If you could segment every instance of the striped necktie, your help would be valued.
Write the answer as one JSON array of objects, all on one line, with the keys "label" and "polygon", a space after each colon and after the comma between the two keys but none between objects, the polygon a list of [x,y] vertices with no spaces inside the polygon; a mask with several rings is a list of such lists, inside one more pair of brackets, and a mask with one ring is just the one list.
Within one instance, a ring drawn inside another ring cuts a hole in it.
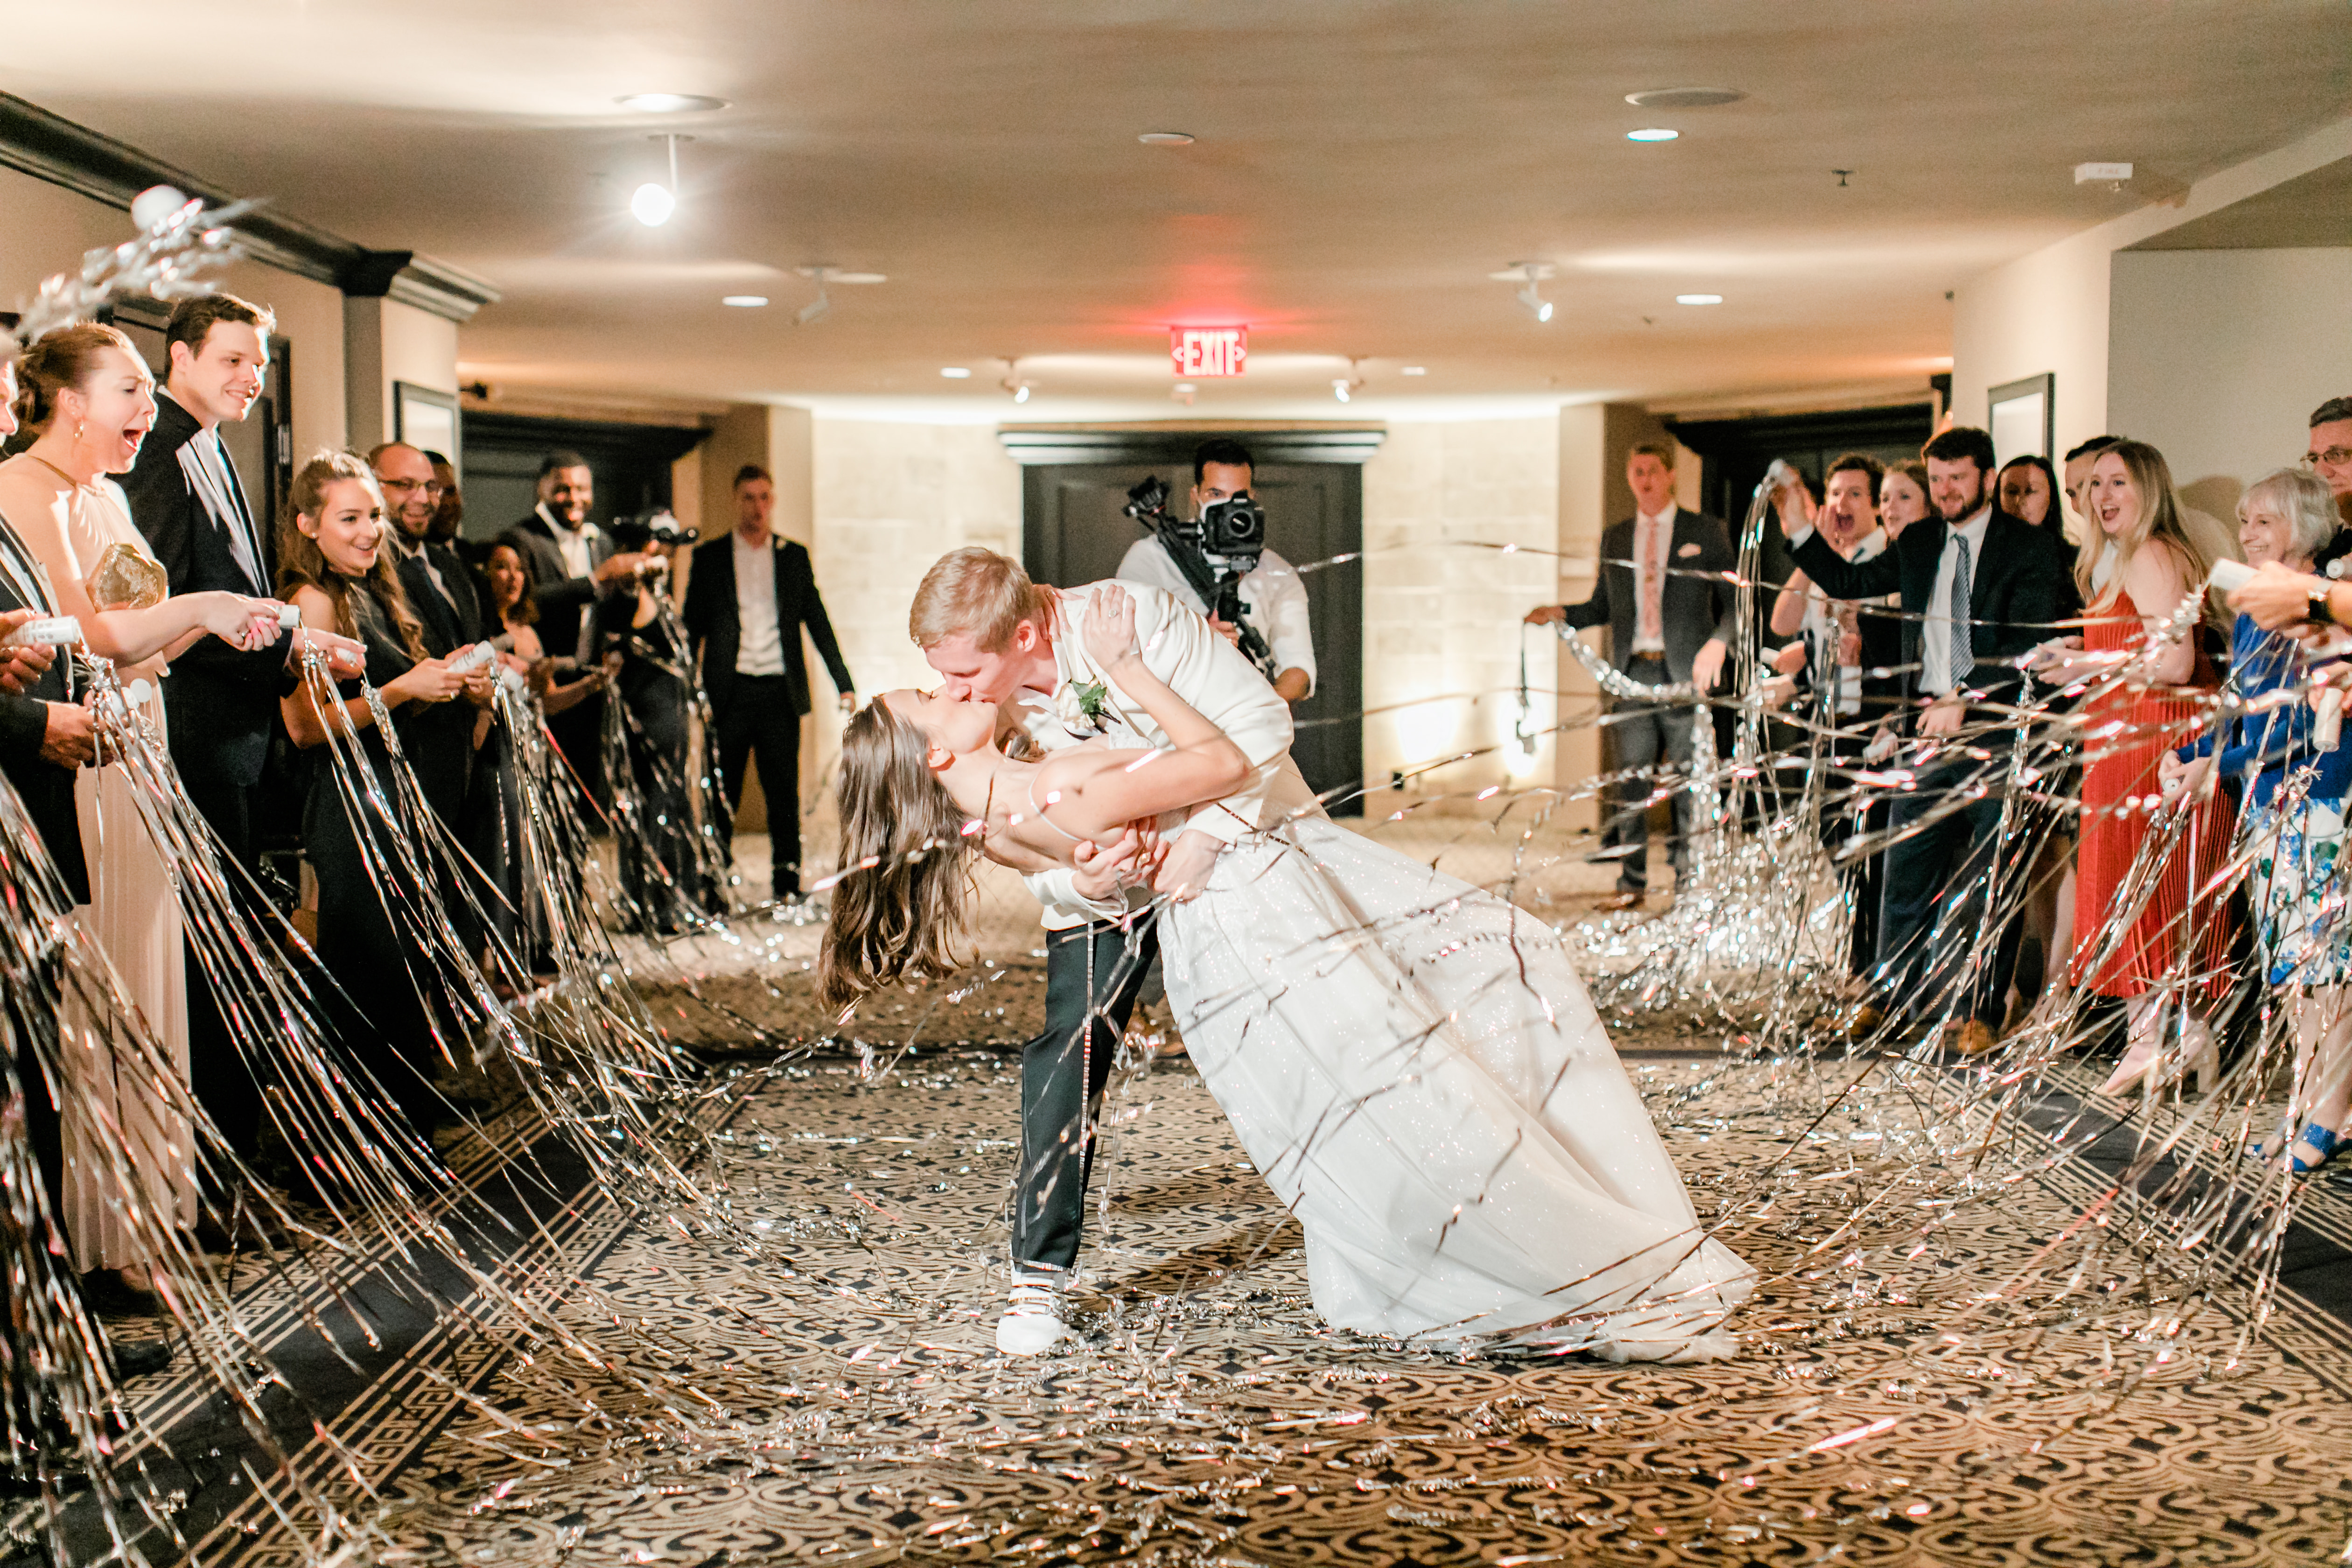
[{"label": "striped necktie", "polygon": [[1952,689],[1959,689],[1973,670],[1971,609],[1972,568],[1970,546],[1964,533],[1954,532],[1955,567],[1949,599],[1950,619],[1949,668]]}]

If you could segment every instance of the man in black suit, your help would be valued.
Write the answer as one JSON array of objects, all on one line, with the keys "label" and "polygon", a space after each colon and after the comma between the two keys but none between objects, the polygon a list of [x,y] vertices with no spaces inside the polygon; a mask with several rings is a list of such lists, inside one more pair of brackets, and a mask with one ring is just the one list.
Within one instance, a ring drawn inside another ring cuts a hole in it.
[{"label": "man in black suit", "polygon": [[[223,421],[243,422],[262,391],[274,319],[267,310],[225,293],[182,301],[164,329],[168,365],[152,429],[122,482],[132,519],[166,570],[171,594],[223,591],[274,597],[275,548],[266,520],[257,515],[217,431]],[[317,646],[358,672],[360,646],[324,628],[305,628],[286,646],[247,651],[219,638],[202,637],[173,659],[163,684],[171,755],[194,806],[215,831],[228,858],[254,878],[260,874],[257,827],[292,810],[294,802],[271,797],[264,778],[282,694],[295,689],[302,648]],[[186,951],[191,1078],[199,1100],[233,1150],[248,1161],[257,1149],[262,1101],[191,942]],[[251,891],[232,869],[229,881],[241,899]],[[216,1242],[208,1222],[199,1234]]]},{"label": "man in black suit", "polygon": [[[610,536],[588,519],[593,497],[593,475],[585,459],[575,452],[555,451],[542,459],[538,477],[538,501],[533,513],[509,528],[499,540],[526,554],[533,568],[539,637],[549,657],[575,658],[583,668],[593,661],[593,603],[624,583],[634,583],[641,553],[617,553]],[[549,730],[568,763],[583,781],[600,817],[611,803],[600,756],[604,695],[600,691],[549,721]]]},{"label": "man in black suit", "polygon": [[855,709],[854,685],[814,584],[811,560],[803,546],[772,534],[773,483],[766,469],[748,464],[734,478],[737,526],[726,536],[697,546],[682,618],[698,659],[716,728],[715,752],[731,811],[741,802],[747,763],[755,754],[768,809],[774,899],[781,904],[797,898],[800,887],[797,752],[801,719],[814,709],[800,630],[805,626],[829,671],[845,713]]},{"label": "man in black suit", "polygon": [[[1994,450],[1986,431],[1957,426],[1937,435],[1922,448],[1937,516],[1906,528],[1890,551],[1866,561],[1846,562],[1809,527],[1790,535],[1796,564],[1832,598],[1853,599],[1899,592],[1904,614],[1902,660],[1920,760],[1913,789],[1894,797],[1891,830],[1917,829],[1888,849],[1877,969],[1881,994],[1916,1024],[1951,1008],[1950,1033],[1962,1054],[1979,1055],[1996,1045],[2020,935],[2016,907],[1992,908],[1994,883],[2011,885],[2022,868],[2004,862],[2000,839],[2009,747],[2004,737],[1985,763],[1948,748],[1970,722],[2008,731],[2023,685],[2019,662],[2082,610],[2067,547],[2057,530],[2035,527],[1999,510],[1991,496]],[[1927,822],[1963,790],[1983,792],[1960,809]],[[1992,931],[1983,962],[1969,964],[1988,927]]]},{"label": "man in black suit", "polygon": [[[1714,688],[1736,630],[1737,601],[1731,584],[1718,574],[1737,566],[1727,531],[1720,520],[1679,509],[1675,500],[1675,447],[1665,442],[1643,442],[1630,452],[1626,478],[1637,501],[1637,515],[1611,526],[1603,534],[1594,592],[1582,604],[1540,606],[1524,617],[1530,624],[1558,624],[1566,637],[1580,627],[1609,626],[1612,662],[1630,678],[1649,686],[1691,681],[1703,692]],[[1609,730],[1615,770],[1654,768],[1662,758],[1673,768],[1687,769],[1692,756],[1694,713],[1687,708],[1612,700]],[[1602,908],[1637,907],[1646,895],[1649,780],[1640,778],[1607,791],[1601,848],[1621,854],[1617,891]],[[1679,789],[1672,797],[1674,829],[1670,851],[1678,879],[1685,872],[1693,797]]]}]

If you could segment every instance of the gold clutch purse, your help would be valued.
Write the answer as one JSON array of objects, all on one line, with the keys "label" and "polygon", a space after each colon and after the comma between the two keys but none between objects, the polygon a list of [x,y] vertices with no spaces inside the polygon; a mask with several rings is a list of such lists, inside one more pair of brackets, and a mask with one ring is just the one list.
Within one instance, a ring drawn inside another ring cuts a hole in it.
[{"label": "gold clutch purse", "polygon": [[87,585],[93,603],[100,610],[146,609],[162,603],[168,595],[168,575],[163,565],[133,545],[117,542],[103,548]]}]

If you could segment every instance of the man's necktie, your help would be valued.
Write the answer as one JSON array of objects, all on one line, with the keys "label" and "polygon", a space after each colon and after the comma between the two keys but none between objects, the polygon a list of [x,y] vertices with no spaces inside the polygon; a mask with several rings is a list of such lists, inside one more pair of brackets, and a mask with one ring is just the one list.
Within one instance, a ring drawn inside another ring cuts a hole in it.
[{"label": "man's necktie", "polygon": [[1664,569],[1662,526],[1654,520],[1643,519],[1641,526],[1643,533],[1642,553],[1644,569],[1637,626],[1637,638],[1642,641],[1663,640],[1662,595]]},{"label": "man's necktie", "polygon": [[1965,534],[1954,533],[1955,569],[1949,600],[1950,615],[1949,668],[1953,690],[1960,688],[1973,670],[1971,609],[1972,566],[1970,548]]}]

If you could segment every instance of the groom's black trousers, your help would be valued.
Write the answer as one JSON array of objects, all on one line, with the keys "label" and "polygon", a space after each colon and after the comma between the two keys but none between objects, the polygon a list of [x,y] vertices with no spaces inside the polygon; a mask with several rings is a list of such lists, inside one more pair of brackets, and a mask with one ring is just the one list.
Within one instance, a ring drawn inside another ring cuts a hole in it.
[{"label": "groom's black trousers", "polygon": [[1076,1259],[1093,1153],[1095,1121],[1120,1039],[1158,947],[1155,911],[1145,910],[1128,923],[1103,921],[1048,933],[1045,1030],[1024,1046],[1022,1074],[1023,1131],[1021,1163],[1014,1182],[1012,1258],[1016,1264],[1066,1272]]}]

